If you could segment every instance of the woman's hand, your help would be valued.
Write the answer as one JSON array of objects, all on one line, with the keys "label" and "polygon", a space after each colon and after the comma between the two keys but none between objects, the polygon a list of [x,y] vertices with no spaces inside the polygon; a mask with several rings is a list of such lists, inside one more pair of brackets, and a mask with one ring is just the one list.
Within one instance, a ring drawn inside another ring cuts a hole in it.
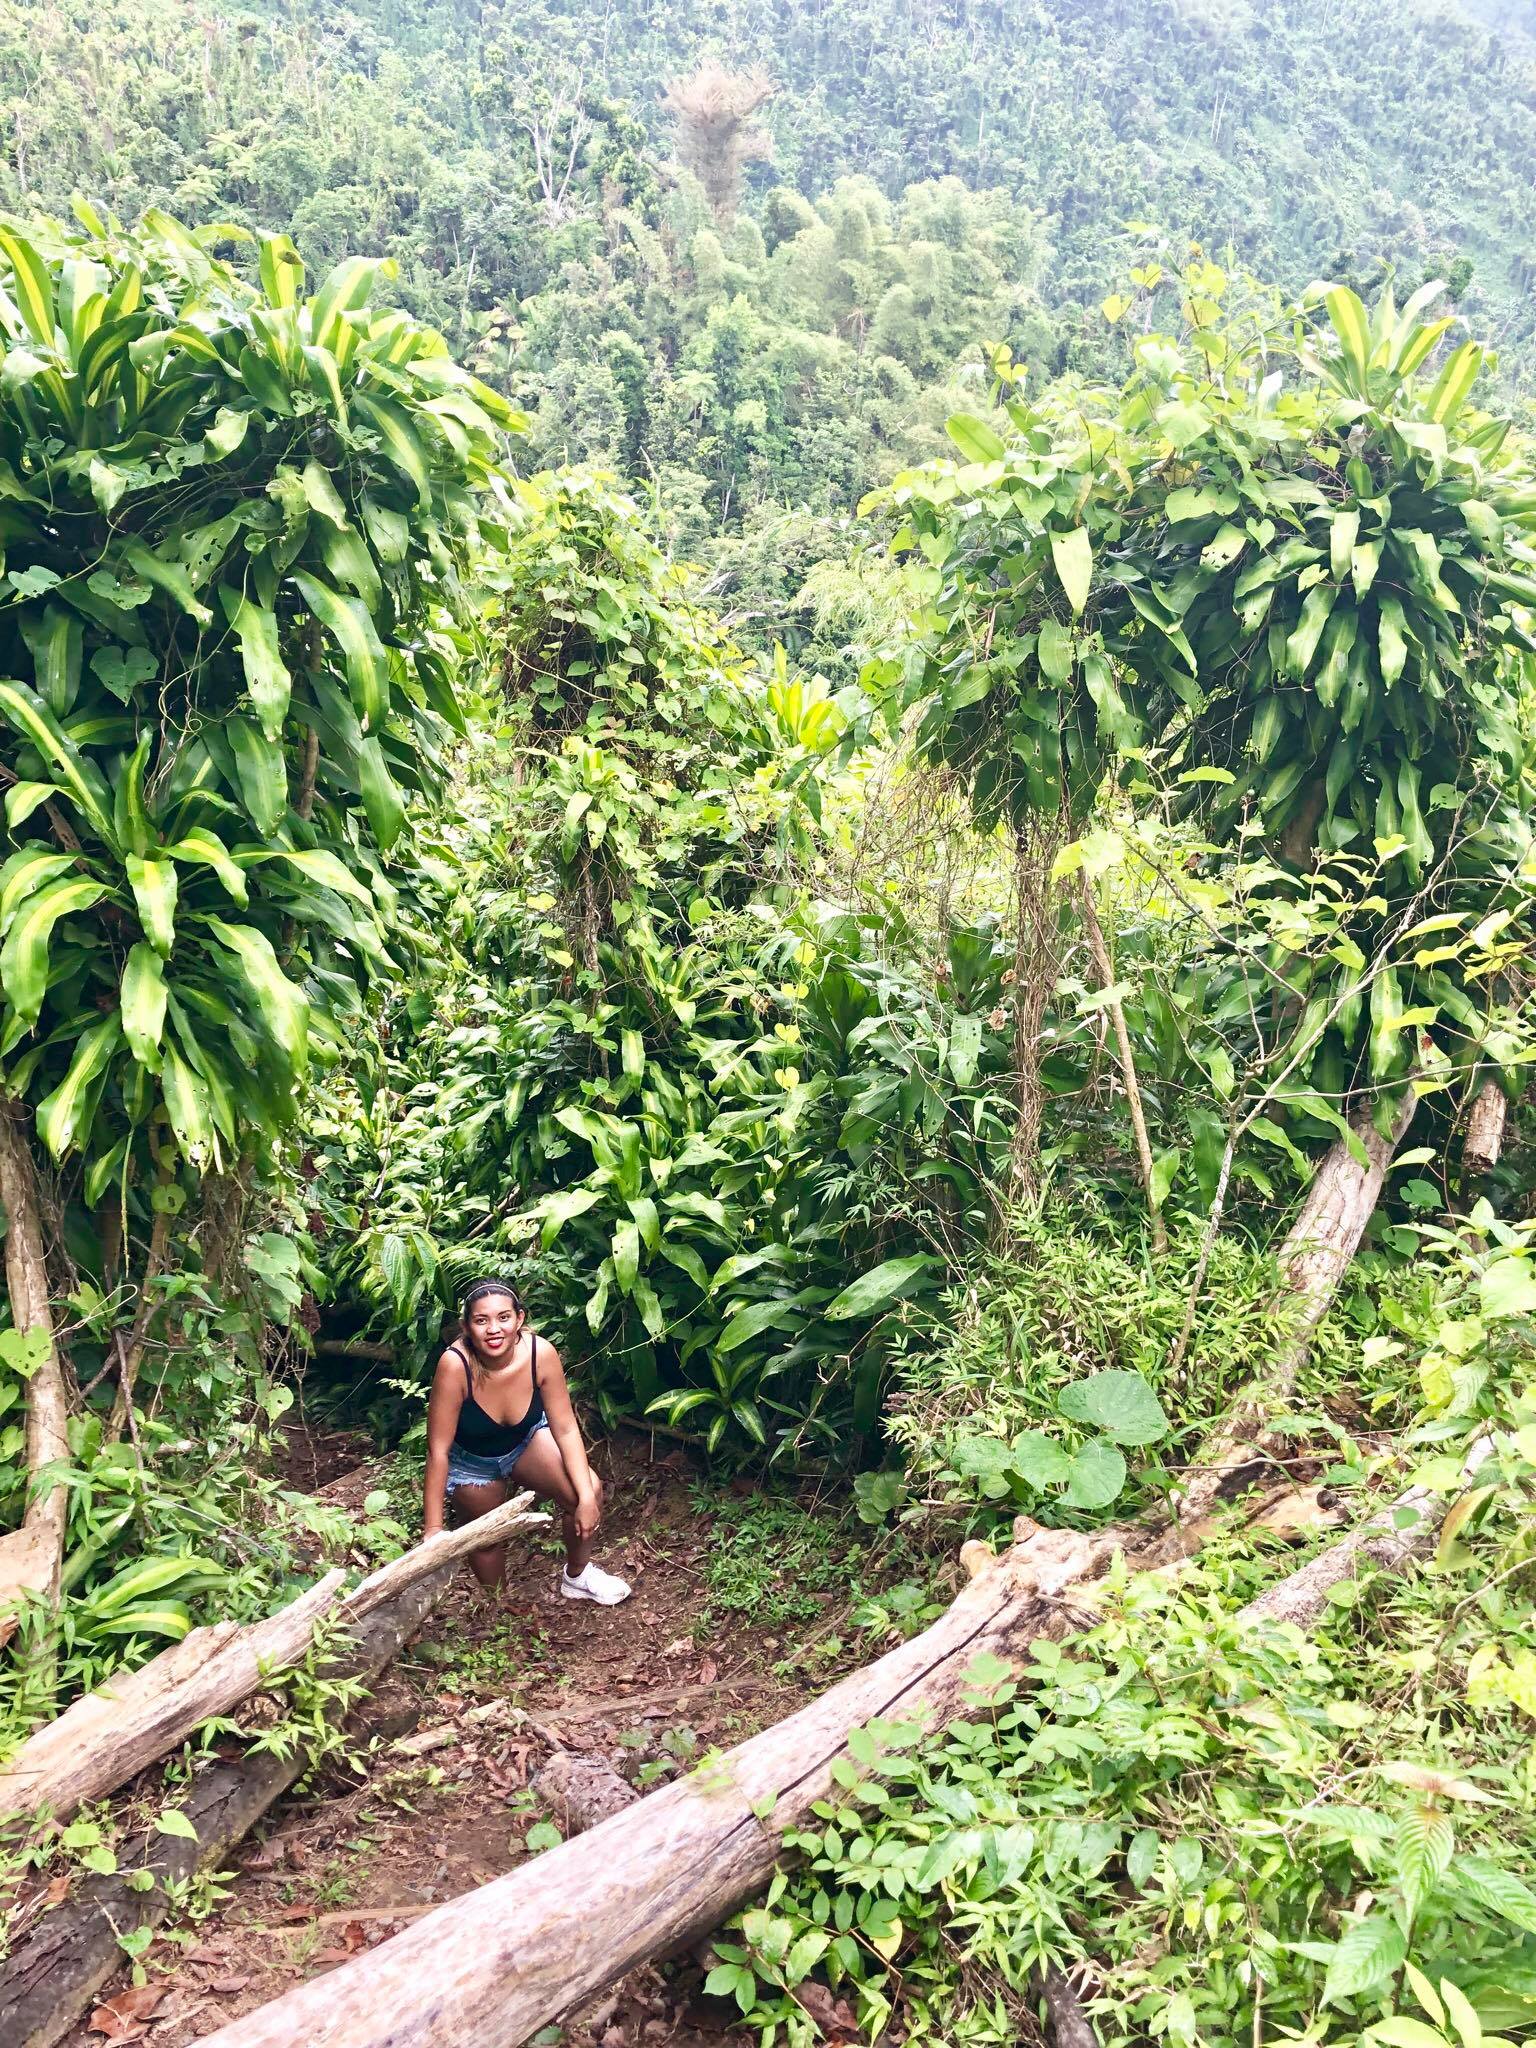
[{"label": "woman's hand", "polygon": [[594,1477],[578,1491],[574,1517],[577,1536],[584,1541],[590,1539],[596,1532],[601,1523],[602,1484]]}]

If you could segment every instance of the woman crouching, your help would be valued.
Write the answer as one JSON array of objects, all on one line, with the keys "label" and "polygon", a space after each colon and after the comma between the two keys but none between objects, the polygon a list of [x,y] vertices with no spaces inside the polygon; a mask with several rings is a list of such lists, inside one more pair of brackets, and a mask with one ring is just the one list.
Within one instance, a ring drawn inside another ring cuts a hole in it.
[{"label": "woman crouching", "polygon": [[[557,1350],[530,1330],[522,1301],[510,1283],[481,1279],[464,1296],[460,1338],[448,1344],[438,1360],[429,1401],[424,1536],[442,1531],[445,1513],[454,1527],[486,1514],[524,1488],[561,1507],[566,1559],[560,1590],[565,1597],[614,1606],[631,1594],[628,1583],[591,1563],[593,1543],[601,1518],[603,1485],[590,1468]],[[506,1562],[505,1544],[472,1551],[469,1562],[482,1586],[501,1586]]]}]

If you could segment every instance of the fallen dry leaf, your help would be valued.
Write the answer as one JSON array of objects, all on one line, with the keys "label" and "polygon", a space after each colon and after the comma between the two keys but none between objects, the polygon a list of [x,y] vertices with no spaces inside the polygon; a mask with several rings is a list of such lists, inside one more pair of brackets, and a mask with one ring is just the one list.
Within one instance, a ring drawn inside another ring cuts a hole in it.
[{"label": "fallen dry leaf", "polygon": [[318,1965],[329,1965],[348,1961],[352,1953],[348,1948],[335,1946],[315,1951],[309,1959],[311,1963]]},{"label": "fallen dry leaf", "polygon": [[111,2040],[130,2041],[141,2039],[148,2032],[147,2019],[164,1996],[168,1986],[161,1983],[129,1987],[94,2009],[88,2023],[88,2031],[99,2033]]},{"label": "fallen dry leaf", "polygon": [[254,1980],[250,1974],[238,1974],[213,1977],[208,1980],[208,1989],[218,1994],[232,1994],[244,1989]]},{"label": "fallen dry leaf", "polygon": [[702,1663],[699,1675],[699,1682],[703,1685],[710,1685],[714,1683],[718,1673],[718,1666],[716,1660],[712,1657],[706,1657]]},{"label": "fallen dry leaf", "polygon": [[684,1636],[676,1639],[666,1644],[661,1652],[665,1656],[672,1656],[684,1654],[693,1647],[691,1638]]},{"label": "fallen dry leaf", "polygon": [[68,1875],[60,1875],[51,1880],[44,1891],[43,1898],[44,1904],[50,1906],[60,1903],[68,1894],[71,1880]]},{"label": "fallen dry leaf", "polygon": [[857,2039],[858,2029],[854,2014],[845,2001],[836,1998],[828,1988],[810,1979],[796,1986],[793,1995],[830,2043],[848,2043]]}]

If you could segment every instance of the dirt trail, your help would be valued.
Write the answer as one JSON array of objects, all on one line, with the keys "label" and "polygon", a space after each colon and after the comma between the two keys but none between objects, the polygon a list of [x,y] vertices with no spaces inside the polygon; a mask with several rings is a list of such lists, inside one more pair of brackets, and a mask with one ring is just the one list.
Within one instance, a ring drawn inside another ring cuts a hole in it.
[{"label": "dirt trail", "polygon": [[[146,1958],[150,1985],[136,1994],[123,1976],[104,1996],[91,2024],[68,2037],[74,2048],[98,2048],[104,2036],[180,2048],[305,1979],[325,1972],[444,1900],[513,1869],[527,1854],[525,1836],[545,1816],[524,1788],[554,1744],[600,1753],[643,1789],[791,1710],[805,1695],[769,1669],[775,1653],[750,1626],[703,1630],[710,1523],[689,1500],[685,1457],[631,1435],[593,1450],[610,1495],[598,1559],[632,1581],[634,1597],[614,1610],[560,1598],[558,1543],[543,1537],[515,1552],[501,1609],[465,1579],[453,1587],[416,1643],[388,1673],[354,1722],[353,1758],[329,1760],[305,1793],[284,1801],[241,1853],[226,1902],[177,1940],[159,1940]],[[642,1971],[561,2038],[576,2045],[719,2048],[751,2038],[733,2027],[734,2007],[701,1997],[699,1969],[687,1959],[675,1972]],[[359,1439],[323,1434],[294,1439],[288,1482],[336,1504],[356,1507],[388,1463],[355,1468]],[[492,1700],[512,1701],[528,1718],[509,1728],[472,1715]],[[400,1752],[394,1744],[446,1728],[453,1732],[421,1755]]]}]

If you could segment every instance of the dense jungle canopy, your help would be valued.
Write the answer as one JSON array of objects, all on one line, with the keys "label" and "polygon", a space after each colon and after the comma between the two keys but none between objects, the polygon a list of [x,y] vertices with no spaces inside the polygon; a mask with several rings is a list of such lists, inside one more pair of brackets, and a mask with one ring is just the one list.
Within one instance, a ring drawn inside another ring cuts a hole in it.
[{"label": "dense jungle canopy", "polygon": [[[1536,434],[1536,22],[1529,7],[1240,0],[496,5],[0,5],[0,2035],[29,2047],[94,2034],[182,2042],[646,2041],[1489,2048],[1536,2034],[1536,1199]],[[632,1606],[561,1610],[541,1530],[515,1521],[510,1607],[451,1579],[428,1485],[426,1391],[469,1282],[514,1277],[609,1479],[601,1541],[638,1583]]]}]

